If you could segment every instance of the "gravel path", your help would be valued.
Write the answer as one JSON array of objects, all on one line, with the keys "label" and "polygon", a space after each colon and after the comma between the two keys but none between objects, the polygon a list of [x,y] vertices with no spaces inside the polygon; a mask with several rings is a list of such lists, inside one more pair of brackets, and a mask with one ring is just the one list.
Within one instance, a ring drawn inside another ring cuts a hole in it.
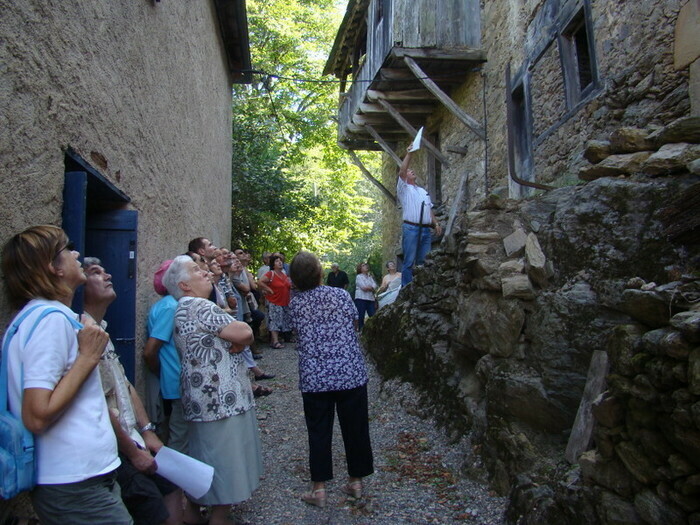
[{"label": "gravel path", "polygon": [[251,499],[234,508],[233,515],[240,523],[253,525],[270,524],[423,524],[434,523],[441,524],[462,523],[490,525],[501,524],[505,500],[494,496],[481,484],[460,478],[458,474],[463,461],[464,444],[449,445],[441,431],[429,420],[424,420],[408,413],[404,407],[413,396],[409,385],[395,381],[383,384],[369,359],[370,427],[376,472],[365,480],[365,496],[357,502],[341,493],[339,489],[346,479],[346,468],[341,435],[336,421],[334,440],[334,467],[335,479],[327,484],[328,504],[323,510],[301,502],[299,496],[309,485],[307,437],[300,393],[298,389],[297,360],[293,345],[288,343],[283,350],[266,349],[259,365],[265,372],[276,375],[275,379],[261,382],[274,390],[272,395],[258,399],[257,410],[262,440],[265,477]]}]

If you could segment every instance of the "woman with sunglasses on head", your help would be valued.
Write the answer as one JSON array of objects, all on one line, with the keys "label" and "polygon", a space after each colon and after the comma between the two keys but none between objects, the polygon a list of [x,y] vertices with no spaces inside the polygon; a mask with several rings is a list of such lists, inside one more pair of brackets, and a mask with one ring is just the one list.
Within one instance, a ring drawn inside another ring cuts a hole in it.
[{"label": "woman with sunglasses on head", "polygon": [[[33,309],[23,320],[7,351],[8,369],[8,396],[10,409],[16,417],[21,417],[26,428],[35,434],[37,485],[31,494],[34,509],[43,524],[87,523],[96,524],[127,524],[133,522],[122,502],[114,472],[119,464],[116,439],[112,430],[97,366],[108,339],[107,333],[86,316],[78,323],[78,316],[70,308],[75,290],[87,280],[78,258],[62,229],[50,225],[32,227],[12,237],[5,245],[1,256],[6,293],[13,306],[21,309],[17,318]],[[42,316],[47,307],[58,310]]]}]

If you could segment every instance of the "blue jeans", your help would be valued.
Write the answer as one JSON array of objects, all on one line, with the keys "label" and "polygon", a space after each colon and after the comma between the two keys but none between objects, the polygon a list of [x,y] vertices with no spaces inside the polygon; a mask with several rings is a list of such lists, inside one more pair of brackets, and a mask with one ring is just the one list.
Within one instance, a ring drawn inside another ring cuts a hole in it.
[{"label": "blue jeans", "polygon": [[371,318],[375,313],[375,300],[355,299],[355,304],[358,311],[358,326],[359,330],[363,329],[365,317],[365,313]]},{"label": "blue jeans", "polygon": [[421,227],[403,223],[402,226],[402,239],[403,261],[401,272],[402,287],[412,281],[414,266],[423,264],[426,254],[430,251],[432,239],[432,230],[428,227]]}]

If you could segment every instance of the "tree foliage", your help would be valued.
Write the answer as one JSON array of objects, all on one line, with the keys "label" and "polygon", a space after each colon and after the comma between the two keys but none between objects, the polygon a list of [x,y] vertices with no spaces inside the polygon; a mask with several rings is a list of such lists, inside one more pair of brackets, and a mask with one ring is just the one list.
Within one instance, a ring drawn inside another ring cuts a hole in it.
[{"label": "tree foliage", "polygon": [[[233,174],[232,244],[242,245],[256,252],[280,250],[291,255],[300,249],[312,250],[326,260],[351,255],[367,258],[371,249],[376,249],[377,191],[369,186],[336,143],[337,84],[332,82],[312,82],[308,80],[322,80],[321,73],[341,19],[338,0],[248,0],[247,5],[253,67],[255,71],[253,84],[235,86],[233,93]],[[378,166],[378,159],[367,158],[369,163]]]}]

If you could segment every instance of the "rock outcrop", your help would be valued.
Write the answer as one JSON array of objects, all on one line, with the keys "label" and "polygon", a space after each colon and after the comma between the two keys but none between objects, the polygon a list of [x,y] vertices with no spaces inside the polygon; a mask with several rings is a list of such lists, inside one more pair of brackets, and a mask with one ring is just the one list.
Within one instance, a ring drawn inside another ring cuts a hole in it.
[{"label": "rock outcrop", "polygon": [[[469,433],[473,448],[465,453],[465,473],[479,475],[485,465],[492,489],[511,497],[508,521],[523,523],[674,523],[697,512],[693,499],[700,503],[700,358],[697,305],[700,289],[698,278],[698,247],[668,242],[662,210],[674,197],[700,181],[695,175],[687,174],[654,179],[601,178],[582,186],[562,188],[520,203],[491,199],[456,222],[452,233],[434,251],[393,305],[383,308],[365,324],[364,343],[384,376],[410,380],[421,387],[426,412],[435,413],[455,439]],[[574,466],[564,458],[595,351],[606,353],[610,365],[604,392],[592,403],[593,441]],[[626,149],[648,144],[647,134],[622,138]]]}]

